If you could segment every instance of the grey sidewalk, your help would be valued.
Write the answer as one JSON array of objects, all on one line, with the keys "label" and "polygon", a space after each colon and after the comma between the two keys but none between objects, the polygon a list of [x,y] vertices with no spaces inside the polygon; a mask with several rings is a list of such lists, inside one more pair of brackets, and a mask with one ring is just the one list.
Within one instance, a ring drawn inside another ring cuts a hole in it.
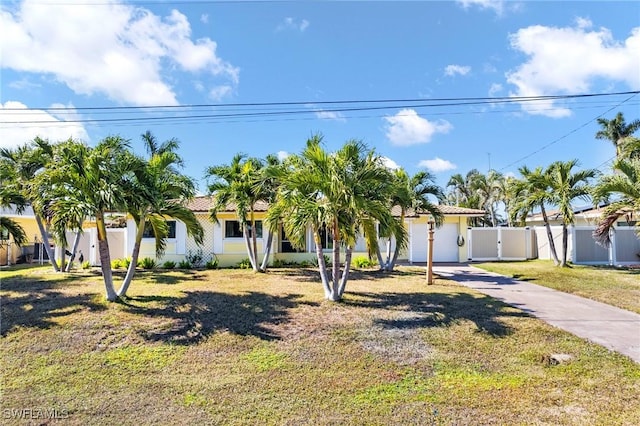
[{"label": "grey sidewalk", "polygon": [[552,325],[627,356],[640,364],[640,315],[599,302],[525,282],[518,281],[465,264],[450,264],[444,265],[436,264],[433,269],[435,274],[444,278],[453,280],[518,308]]}]

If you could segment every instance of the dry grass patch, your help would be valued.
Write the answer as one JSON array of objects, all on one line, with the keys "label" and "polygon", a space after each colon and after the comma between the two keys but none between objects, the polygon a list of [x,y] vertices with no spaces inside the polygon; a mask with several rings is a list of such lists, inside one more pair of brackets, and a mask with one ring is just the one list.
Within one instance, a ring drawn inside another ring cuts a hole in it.
[{"label": "dry grass patch", "polygon": [[[45,270],[1,271],[2,321],[2,414],[37,408],[65,410],[67,424],[302,424],[637,424],[640,417],[640,367],[626,358],[558,330],[500,302],[446,280],[426,287],[423,269],[402,268],[395,273],[355,272],[342,303],[322,302],[322,289],[315,270],[281,269],[262,274],[239,270],[142,272],[132,286],[130,297],[122,303],[104,304],[100,277],[92,274],[56,275]],[[574,361],[553,367],[541,361],[550,353],[569,353]],[[24,424],[18,417],[4,415],[4,423]]]},{"label": "dry grass patch", "polygon": [[618,268],[598,266],[574,265],[569,268],[560,268],[553,265],[552,261],[542,260],[534,260],[532,261],[497,262],[473,264],[480,268],[514,278],[518,280],[531,282],[540,285],[605,303],[640,314],[640,268]]}]

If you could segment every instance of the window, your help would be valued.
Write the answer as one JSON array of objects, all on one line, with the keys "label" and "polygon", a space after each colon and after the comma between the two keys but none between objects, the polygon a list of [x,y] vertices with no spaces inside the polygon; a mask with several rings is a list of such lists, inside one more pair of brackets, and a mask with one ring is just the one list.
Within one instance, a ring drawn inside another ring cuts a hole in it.
[{"label": "window", "polygon": [[280,240],[281,244],[280,252],[283,253],[294,253],[303,252],[306,250],[300,250],[296,249],[288,239],[285,233],[284,228],[281,228],[281,236]]},{"label": "window", "polygon": [[[174,220],[168,220],[170,221],[166,221],[166,222],[168,226],[168,234],[167,238],[174,239],[176,238],[176,221]],[[152,226],[148,223],[147,223],[143,234],[143,238],[155,238],[155,235]]]},{"label": "window", "polygon": [[[225,223],[225,238],[242,238],[243,236],[242,227],[240,221],[230,220],[226,220]],[[255,221],[256,233],[256,238],[262,238],[262,221]],[[252,236],[251,228],[249,225],[249,236]]]},{"label": "window", "polygon": [[333,249],[333,239],[331,234],[327,229],[325,224],[320,230],[320,237],[323,250],[324,249]]}]

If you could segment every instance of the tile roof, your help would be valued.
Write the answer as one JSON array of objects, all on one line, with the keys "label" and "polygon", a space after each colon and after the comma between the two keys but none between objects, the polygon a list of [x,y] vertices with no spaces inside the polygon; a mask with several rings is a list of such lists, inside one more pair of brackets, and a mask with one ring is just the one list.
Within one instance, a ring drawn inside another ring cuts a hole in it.
[{"label": "tile roof", "polygon": [[[187,208],[195,212],[209,212],[212,204],[212,196],[198,196],[193,199],[187,204]],[[254,210],[258,212],[266,211],[268,207],[267,203],[262,201],[258,201],[254,206]],[[236,210],[236,207],[234,203],[229,203],[222,211],[228,212],[232,212]]]},{"label": "tile roof", "polygon": [[[455,206],[443,205],[438,205],[439,210],[445,215],[483,216],[485,214],[484,210],[473,209]],[[212,202],[212,196],[199,196],[190,201],[187,205],[189,209],[195,212],[209,212]],[[268,208],[268,203],[261,201],[259,201],[254,205],[255,211],[266,211]],[[230,212],[235,211],[235,205],[230,202],[223,211]],[[406,217],[416,217],[419,215],[411,209],[406,213]],[[398,206],[396,206],[392,209],[392,213],[396,216],[400,216],[400,210]]]}]

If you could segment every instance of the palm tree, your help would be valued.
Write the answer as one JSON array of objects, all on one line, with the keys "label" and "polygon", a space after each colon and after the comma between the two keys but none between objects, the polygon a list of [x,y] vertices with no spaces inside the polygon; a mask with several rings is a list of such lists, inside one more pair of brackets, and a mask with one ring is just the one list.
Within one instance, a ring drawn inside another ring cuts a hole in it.
[{"label": "palm tree", "polygon": [[[486,177],[480,173],[477,169],[471,169],[464,177],[460,174],[453,174],[447,184],[449,191],[446,200],[448,204],[463,207],[477,209],[484,209],[485,200],[481,197],[481,191],[478,190],[481,181],[486,181]],[[484,218],[479,218],[475,217],[469,219],[469,225],[479,226],[490,222],[488,211]]]},{"label": "palm tree", "polygon": [[125,296],[134,276],[144,233],[148,225],[152,227],[156,243],[156,256],[160,257],[164,252],[169,229],[166,223],[166,219],[177,219],[184,223],[188,234],[192,236],[198,245],[202,244],[204,231],[200,223],[192,211],[185,207],[185,202],[195,196],[195,184],[192,179],[180,173],[178,167],[183,166],[183,160],[176,152],[180,143],[174,138],[159,144],[151,133],[148,131],[141,136],[149,156],[148,159],[139,159],[139,164],[134,168],[133,191],[127,194],[127,211],[135,219],[137,227],[136,237],[132,252],[132,258],[125,277],[121,286],[117,293],[119,297]]},{"label": "palm tree", "polygon": [[[444,201],[444,195],[442,189],[434,183],[434,176],[427,172],[421,171],[410,177],[403,168],[395,171],[389,207],[390,209],[396,206],[400,209],[400,217],[398,221],[392,222],[392,230],[381,230],[381,235],[387,237],[387,247],[386,260],[382,258],[379,249],[377,253],[381,269],[388,271],[393,271],[399,252],[407,245],[407,235],[404,220],[409,209],[417,213],[429,213],[434,219],[438,227],[442,224],[443,216],[437,205],[433,204],[428,197],[433,196],[439,201]],[[391,254],[391,238],[392,234],[396,240],[395,250]]]},{"label": "palm tree", "polygon": [[504,176],[500,173],[491,169],[487,175],[480,173],[473,174],[470,178],[470,187],[473,193],[477,194],[478,208],[485,210],[486,214],[485,223],[494,227],[498,225],[497,211],[498,205],[501,201],[502,195],[500,191],[502,181],[504,181]]},{"label": "palm tree", "polygon": [[[269,205],[273,204],[276,198],[279,182],[277,177],[283,169],[283,164],[277,156],[273,155],[268,155],[265,159],[265,165],[261,168],[259,177],[254,184],[254,190],[257,199],[263,200]],[[263,271],[267,270],[273,240],[274,228],[268,224],[263,227],[263,233],[266,228],[267,236],[265,250],[263,260],[258,270]]]},{"label": "palm tree", "polygon": [[568,226],[574,223],[575,217],[572,206],[572,202],[578,198],[588,202],[590,191],[589,180],[596,176],[598,170],[592,169],[579,170],[573,173],[574,167],[578,166],[578,160],[565,161],[567,162],[558,161],[551,164],[547,170],[547,173],[551,183],[550,188],[550,202],[557,206],[562,218],[562,257],[560,263],[561,267],[567,266]]},{"label": "palm tree", "polygon": [[248,158],[243,154],[236,154],[230,164],[209,167],[206,173],[207,177],[214,179],[208,186],[210,195],[214,195],[214,201],[210,216],[215,223],[219,223],[218,213],[227,208],[229,204],[234,204],[241,226],[250,262],[254,271],[263,272],[258,263],[257,238],[257,230],[255,216],[255,207],[257,202],[261,200],[262,193],[256,190],[263,175],[264,162],[256,158]]},{"label": "palm tree", "polygon": [[608,120],[604,118],[598,118],[597,122],[603,128],[597,132],[595,137],[598,139],[602,139],[609,140],[614,146],[616,150],[616,156],[617,158],[621,157],[623,147],[627,140],[632,137],[635,132],[640,128],[640,120],[636,119],[630,123],[626,123],[622,112],[618,112],[614,119]]},{"label": "palm tree", "polygon": [[[594,238],[602,245],[606,247],[610,246],[610,230],[621,216],[636,214],[640,211],[640,159],[636,158],[624,159],[626,158],[619,158],[613,163],[614,174],[602,176],[597,184],[594,188],[592,193],[595,204],[604,201],[608,201],[612,195],[616,196],[615,200],[608,204],[604,210],[600,221],[597,228],[594,232]],[[640,237],[640,221],[636,221],[636,232]]]},{"label": "palm tree", "polygon": [[105,220],[105,212],[126,210],[126,196],[133,191],[133,170],[140,163],[128,150],[127,142],[119,136],[111,136],[102,140],[93,148],[73,140],[69,140],[56,146],[54,164],[39,175],[38,180],[49,187],[45,199],[53,222],[61,227],[65,224],[72,223],[79,217],[94,217],[96,222],[98,246],[107,301],[115,301],[118,297],[113,285],[113,280]]},{"label": "palm tree", "polygon": [[553,183],[549,175],[549,170],[543,170],[541,166],[533,170],[529,169],[526,165],[518,169],[523,179],[514,181],[513,186],[514,201],[511,213],[513,221],[525,222],[526,217],[536,209],[540,209],[543,219],[549,243],[550,250],[555,266],[560,264],[557,253],[546,210],[546,205],[552,202],[552,195],[551,190]]},{"label": "palm tree", "polygon": [[[388,193],[389,171],[384,166],[381,158],[359,141],[349,141],[336,153],[327,153],[322,146],[322,136],[316,135],[308,140],[305,148],[300,155],[288,157],[279,176],[280,185],[275,202],[267,213],[272,227],[280,220],[288,238],[296,248],[304,248],[307,229],[312,229],[318,265],[326,299],[333,301],[341,300],[348,279],[351,255],[357,238],[363,230],[375,250],[378,242],[374,232],[376,221],[384,228],[394,219],[388,207]],[[332,273],[329,279],[323,253],[321,234],[324,229],[332,237]],[[345,248],[345,262],[342,272],[340,266],[341,246]]]},{"label": "palm tree", "polygon": [[55,271],[59,273],[60,269],[55,259],[55,255],[49,244],[49,232],[45,225],[47,221],[43,211],[34,206],[34,199],[40,195],[40,189],[34,186],[36,175],[43,171],[50,163],[53,153],[53,147],[49,141],[36,137],[31,143],[12,149],[4,148],[0,149],[0,166],[3,176],[2,180],[4,190],[13,192],[13,201],[18,209],[23,209],[30,203],[34,209],[34,215],[41,237],[44,248]]}]

